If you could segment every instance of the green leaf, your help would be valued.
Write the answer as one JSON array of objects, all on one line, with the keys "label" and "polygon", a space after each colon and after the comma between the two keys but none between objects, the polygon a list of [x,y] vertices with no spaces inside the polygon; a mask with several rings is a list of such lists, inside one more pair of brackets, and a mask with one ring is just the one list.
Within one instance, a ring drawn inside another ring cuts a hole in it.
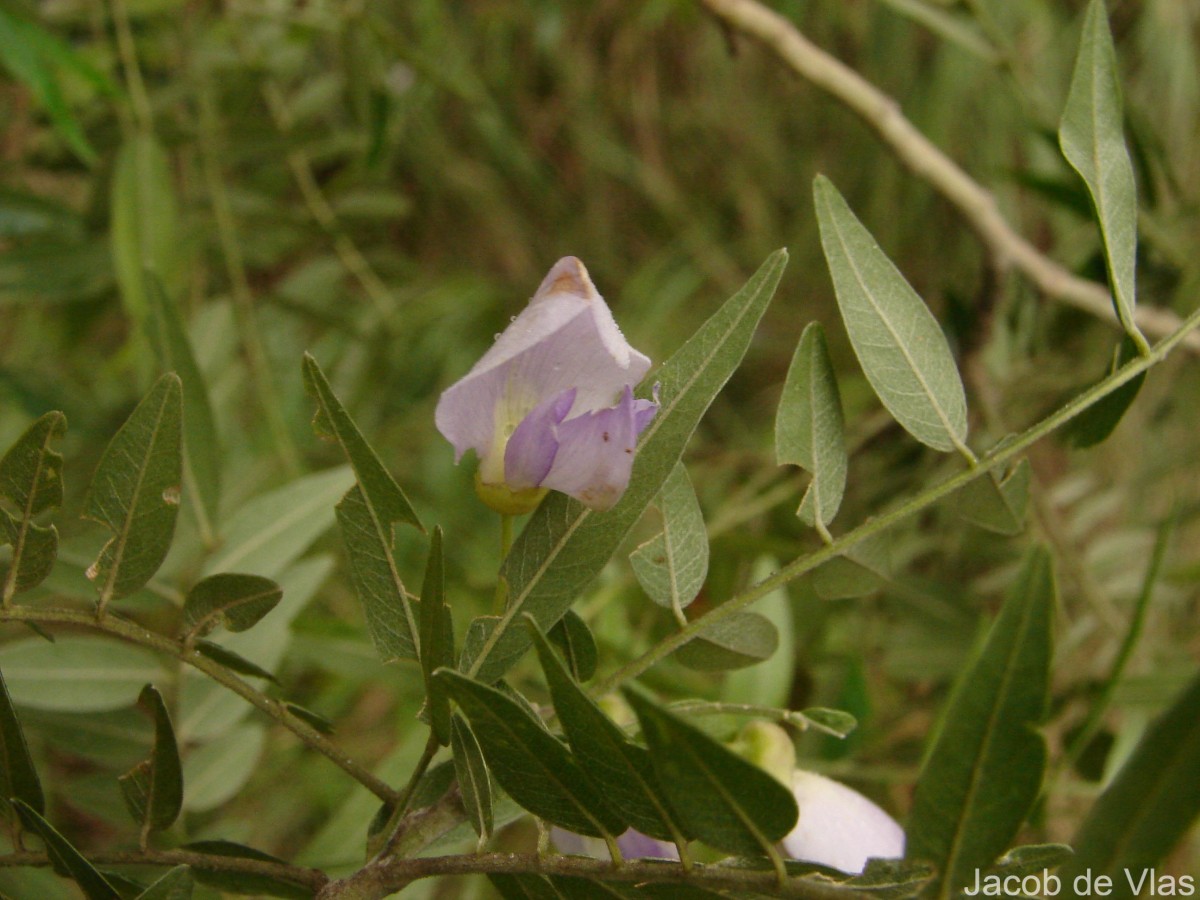
[{"label": "green leaf", "polygon": [[683,831],[672,819],[647,750],[632,743],[573,679],[532,619],[526,619],[551,693],[553,704],[571,748],[580,764],[605,794],[606,798],[638,831],[661,840],[683,841]]},{"label": "green leaf", "polygon": [[99,609],[103,611],[109,601],[129,595],[143,587],[157,571],[171,546],[180,501],[181,461],[181,382],[175,374],[171,373],[161,376],[105,449],[90,486],[84,516],[107,526],[114,533],[87,574],[97,584]]},{"label": "green leaf", "polygon": [[46,710],[70,712],[98,712],[132,706],[144,684],[161,679],[165,673],[159,657],[150,651],[101,637],[66,635],[49,644],[37,636],[11,642],[0,647],[0,663],[14,702],[20,706]]},{"label": "green leaf", "polygon": [[593,836],[615,836],[624,831],[628,823],[609,807],[563,744],[530,718],[527,712],[502,692],[447,669],[441,669],[435,675],[466,716],[479,743],[492,775],[513,800],[535,815],[576,833]]},{"label": "green leaf", "polygon": [[770,853],[773,845],[789,833],[797,822],[798,808],[791,792],[763,770],[734,754],[711,737],[627,687],[622,691],[637,714],[658,780],[676,818],[687,832],[710,846],[736,854],[756,856]]},{"label": "green leaf", "polygon": [[20,799],[14,799],[12,803],[19,815],[24,826],[38,835],[46,845],[47,853],[56,872],[71,878],[77,883],[87,900],[120,900],[120,896],[110,883],[56,830],[37,811]]},{"label": "green leaf", "polygon": [[217,739],[190,749],[184,764],[184,781],[187,788],[184,799],[184,809],[189,812],[200,813],[214,809],[233,798],[254,773],[261,757],[265,742],[265,727],[258,721],[243,722],[228,730]]},{"label": "green leaf", "polygon": [[551,628],[547,636],[551,643],[558,648],[573,678],[580,682],[589,680],[595,673],[598,662],[598,652],[594,636],[584,620],[573,609],[568,609],[561,619]]},{"label": "green leaf", "polygon": [[198,639],[193,642],[194,649],[209,658],[235,672],[253,677],[263,678],[279,685],[278,680],[272,673],[223,646],[214,642],[202,639]]},{"label": "green leaf", "polygon": [[335,727],[329,719],[300,705],[288,702],[284,704],[286,710],[308,724],[321,734],[329,735],[335,733]]},{"label": "green leaf", "polygon": [[777,413],[775,428],[776,459],[779,465],[790,464],[799,466],[812,474],[812,480],[796,513],[809,525],[828,525],[836,515],[844,493],[848,464],[844,433],[844,420],[839,391],[821,324],[813,322],[805,328],[790,364]]},{"label": "green leaf", "polygon": [[1090,810],[1074,840],[1076,856],[1059,872],[1064,881],[1090,871],[1094,877],[1104,874],[1112,878],[1114,897],[1130,897],[1134,895],[1123,873],[1130,872],[1135,880],[1161,862],[1188,830],[1200,811],[1200,674],[1146,731],[1133,753]]},{"label": "green leaf", "polygon": [[296,560],[334,523],[333,507],[350,483],[350,470],[346,467],[339,467],[297,478],[279,488],[251,499],[233,515],[224,528],[224,542],[220,550],[208,559],[203,569],[206,575],[229,571],[249,571],[270,578],[277,578]]},{"label": "green leaf", "polygon": [[45,812],[44,797],[39,778],[28,749],[22,728],[2,674],[0,674],[0,803],[6,803],[11,798],[18,798],[40,814]]},{"label": "green leaf", "polygon": [[531,614],[543,629],[553,625],[606,564],[668,478],[705,411],[741,361],[786,265],[787,253],[782,249],[772,254],[742,288],[726,302],[660,369],[660,410],[642,436],[629,488],[619,502],[605,514],[591,511],[562,494],[552,492],[531,517],[506,559],[502,573],[509,583],[509,606],[472,661],[470,674],[490,683],[498,679],[529,645],[528,633],[518,625],[523,615]]},{"label": "green leaf", "polygon": [[[1072,446],[1083,449],[1096,445],[1107,439],[1116,427],[1138,394],[1145,379],[1144,372],[1133,378],[1086,409],[1063,428],[1062,437]],[[1138,356],[1137,345],[1127,336],[1114,353],[1112,361],[1104,377],[1108,377]]]},{"label": "green leaf", "polygon": [[1059,128],[1059,143],[1065,158],[1084,180],[1091,196],[1102,235],[1115,309],[1126,332],[1141,348],[1147,346],[1133,319],[1136,297],[1137,200],[1134,172],[1124,138],[1121,90],[1115,50],[1108,24],[1104,0],[1091,0],[1085,18],[1073,76]]},{"label": "green leaf", "polygon": [[899,424],[921,443],[944,452],[964,446],[967,433],[966,401],[961,380],[947,341],[935,318],[828,179],[819,175],[814,184],[814,196],[823,249],[835,288],[839,308],[854,350],[874,391]]},{"label": "green leaf", "polygon": [[677,463],[663,485],[656,501],[662,517],[663,530],[640,546],[629,556],[635,575],[645,591],[657,605],[676,610],[679,615],[694,599],[702,588],[708,572],[709,546],[701,508],[683,463]]},{"label": "green leaf", "polygon": [[0,7],[0,62],[18,80],[25,84],[50,117],[54,126],[76,155],[89,166],[96,162],[96,154],[65,99],[59,80],[59,70],[66,70],[87,80],[107,93],[114,93],[111,84],[102,75],[67,45],[36,23],[18,15],[10,7]]},{"label": "green leaf", "polygon": [[168,155],[152,134],[140,129],[122,144],[116,156],[110,197],[111,207],[111,243],[113,262],[125,311],[139,328],[145,322],[150,302],[150,287],[144,274],[148,271],[157,274],[169,291],[175,284],[181,248],[178,208]]},{"label": "green leaf", "polygon": [[449,700],[433,679],[433,672],[440,667],[454,668],[454,637],[450,609],[445,603],[444,584],[444,567],[441,527],[434,527],[419,609],[420,623],[421,664],[431,724],[435,735],[443,746],[451,740]]},{"label": "green leaf", "polygon": [[[303,362],[303,375],[306,390],[319,406],[313,421],[313,428],[319,436],[336,440],[351,463],[361,489],[382,527],[398,521],[407,523],[424,532],[424,528],[404,493],[370,446],[333,392],[324,374],[312,356],[306,353]],[[387,540],[390,547],[391,537],[389,533]]]},{"label": "green leaf", "polygon": [[770,620],[755,612],[737,612],[706,628],[698,635],[678,649],[673,655],[674,659],[683,665],[699,671],[722,671],[754,665],[770,658],[779,647],[779,633]]},{"label": "green leaf", "polygon": [[0,507],[0,541],[12,545],[12,556],[4,573],[1,592],[5,606],[9,604],[15,594],[39,585],[49,574],[57,558],[58,539],[55,527],[40,527],[33,522],[34,517],[45,510],[61,506],[63,497],[62,478],[62,456],[50,448],[50,442],[62,436],[66,429],[66,418],[61,412],[50,412],[36,419],[0,460],[0,495],[13,503],[19,513],[16,519]]},{"label": "green leaf", "polygon": [[185,865],[179,865],[169,870],[138,895],[134,900],[188,900],[192,897],[194,885],[194,879],[190,868]]},{"label": "green leaf", "polygon": [[492,786],[481,746],[466,721],[456,713],[451,720],[450,744],[452,751],[455,771],[462,798],[462,803],[472,827],[484,842],[490,837],[494,826]]},{"label": "green leaf", "polygon": [[297,900],[312,900],[313,892],[309,887],[266,875],[232,872],[220,868],[220,857],[252,860],[287,865],[283,860],[253,848],[227,840],[208,840],[184,844],[181,849],[216,858],[212,867],[206,866],[203,861],[193,862],[191,866],[194,878],[202,884],[233,894],[290,898]]},{"label": "green leaf", "polygon": [[1031,476],[1031,469],[1027,459],[1022,459],[1001,477],[995,470],[970,482],[958,492],[956,499],[956,513],[963,519],[989,531],[1004,535],[1015,535],[1024,531]]},{"label": "green leaf", "polygon": [[181,811],[183,799],[183,777],[178,748],[168,712],[159,691],[151,685],[146,685],[139,696],[138,705],[154,719],[154,742],[150,757],[136,765],[118,779],[129,810],[142,829],[143,842],[151,830],[165,830],[173,824]]},{"label": "green leaf", "polygon": [[847,552],[824,563],[815,569],[812,574],[813,588],[822,599],[829,600],[866,596],[879,590],[889,580],[891,568],[889,553],[889,536],[885,534],[862,540]]},{"label": "green leaf", "polygon": [[208,576],[197,583],[188,591],[183,610],[184,640],[191,643],[196,636],[206,634],[219,624],[223,624],[229,631],[240,632],[251,628],[276,606],[282,598],[282,588],[273,580],[255,575],[227,573]]},{"label": "green leaf", "polygon": [[183,433],[185,449],[184,460],[184,481],[198,508],[203,510],[207,529],[218,519],[220,498],[220,442],[206,384],[187,335],[176,304],[167,293],[159,274],[149,270],[143,272],[143,279],[148,290],[149,308],[148,325],[150,339],[162,369],[178,373],[182,382]]},{"label": "green leaf", "polygon": [[1074,854],[1072,848],[1063,844],[1038,844],[1036,845],[1025,845],[1014,848],[1002,856],[993,866],[989,867],[986,874],[994,874],[1002,879],[1009,876],[1023,877],[1027,875],[1039,875],[1047,870],[1055,868],[1068,862]]},{"label": "green leaf", "polygon": [[945,715],[945,719],[919,777],[909,822],[906,858],[933,862],[941,874],[939,898],[954,896],[961,887],[974,883],[975,873],[991,864],[1009,845],[1039,794],[1046,761],[1045,741],[1037,729],[1045,716],[1052,649],[1051,628],[1055,594],[1050,555],[1038,546],[1028,556],[978,659],[962,674]]}]

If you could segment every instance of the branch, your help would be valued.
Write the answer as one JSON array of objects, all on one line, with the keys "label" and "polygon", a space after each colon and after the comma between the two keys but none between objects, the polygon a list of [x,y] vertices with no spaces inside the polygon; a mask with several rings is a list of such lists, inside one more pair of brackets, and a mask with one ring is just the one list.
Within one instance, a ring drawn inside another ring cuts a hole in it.
[{"label": "branch", "polygon": [[[187,865],[202,871],[264,876],[302,886],[316,893],[328,883],[329,877],[320,870],[289,865],[281,862],[211,854],[180,849],[160,851],[155,850],[96,853],[87,853],[87,858],[93,865],[106,866],[168,866]],[[46,853],[26,851],[0,855],[0,869],[19,867],[45,867],[53,864]]]},{"label": "branch", "polygon": [[282,703],[262,693],[218,663],[197,651],[145,628],[135,622],[109,614],[102,621],[90,612],[61,608],[38,609],[21,606],[0,610],[0,622],[13,621],[29,622],[41,625],[68,624],[96,630],[174,657],[190,665],[212,678],[291,731],[305,744],[324,755],[382,800],[393,803],[400,797],[398,793],[349,757],[337,746],[307,722],[295,715]]},{"label": "branch", "polygon": [[[998,210],[994,197],[903,116],[898,103],[853,70],[806,39],[791,21],[754,0],[699,0],[722,23],[763,43],[788,67],[854,112],[877,134],[906,168],[923,180],[958,210],[995,260],[998,269],[1016,268],[1045,295],[1116,324],[1117,319],[1111,295],[1103,285],[1077,276],[1057,262],[1042,254],[1010,226]],[[1135,310],[1136,323],[1148,335],[1161,339],[1179,329],[1180,319],[1168,310],[1141,306]],[[1200,334],[1189,334],[1183,342],[1189,350],[1200,353]]]}]

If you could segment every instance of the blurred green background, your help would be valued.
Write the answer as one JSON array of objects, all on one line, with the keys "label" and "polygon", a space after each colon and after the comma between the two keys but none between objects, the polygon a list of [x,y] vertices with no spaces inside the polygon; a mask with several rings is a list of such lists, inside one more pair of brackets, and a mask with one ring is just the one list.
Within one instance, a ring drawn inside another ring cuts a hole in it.
[{"label": "blurred green background", "polygon": [[[753,577],[818,545],[793,514],[806,476],[774,466],[773,413],[796,340],[811,319],[827,325],[854,451],[841,531],[955,469],[895,427],[868,388],[839,323],[810,201],[813,175],[828,174],[938,316],[960,357],[973,413],[971,444],[979,451],[1032,422],[1106,371],[1117,332],[991,271],[979,245],[950,208],[900,166],[855,117],[685,0],[562,2],[183,0],[4,0],[0,16],[0,447],[49,408],[66,412],[67,505],[57,519],[65,550],[45,597],[88,598],[83,572],[106,536],[77,515],[98,455],[157,371],[143,330],[147,296],[140,263],[153,264],[186,319],[216,413],[224,493],[209,547],[185,508],[175,548],[153,586],[121,606],[153,627],[172,628],[180,591],[229,551],[231,538],[291,514],[312,526],[249,561],[286,585],[292,606],[242,649],[279,674],[282,694],[334,721],[339,743],[397,783],[424,740],[412,723],[421,690],[416,668],[375,662],[331,520],[345,477],[296,478],[341,464],[337,451],[314,437],[299,373],[308,349],[427,522],[445,527],[457,625],[488,608],[500,538],[432,422],[437,394],[467,370],[562,254],[582,257],[633,345],[661,361],[775,248],[787,246],[792,262],[744,364],[701,426],[687,457],[714,543],[712,573],[698,604],[720,603]],[[923,748],[949,684],[988,621],[1030,539],[1053,547],[1060,585],[1054,706],[1047,734],[1057,760],[1103,684],[1130,619],[1156,530],[1173,508],[1179,518],[1145,629],[1103,728],[1075,765],[1057,766],[1025,840],[1067,840],[1103,781],[1200,660],[1196,360],[1180,352],[1154,372],[1110,441],[1084,452],[1052,439],[1034,450],[1031,519],[1024,535],[1004,539],[964,524],[951,502],[889,534],[860,565],[800,582],[763,605],[790,638],[773,661],[724,679],[664,664],[647,679],[678,694],[845,708],[861,719],[850,740],[800,736],[805,763],[851,782],[902,818]],[[1072,67],[1081,1],[1043,0],[778,0],[772,6],[894,98],[920,129],[995,193],[1007,218],[1043,251],[1083,274],[1103,279],[1103,259],[1083,188],[1059,157],[1053,133]],[[372,803],[325,761],[236,704],[167,672],[190,763],[188,837],[225,836],[335,871],[358,862]],[[1184,0],[1118,0],[1109,4],[1125,81],[1128,137],[1140,182],[1140,302],[1188,312],[1200,296],[1200,7]],[[111,777],[144,755],[149,728],[121,699],[96,704],[83,684],[58,708],[29,708],[27,725],[64,828],[85,850],[133,839]],[[670,627],[618,558],[578,607],[602,641],[602,672],[637,653]],[[419,587],[425,540],[409,530],[397,535],[411,590]],[[63,891],[56,879],[0,873],[9,890]],[[1169,865],[1194,871],[1200,840],[1191,837]],[[87,645],[106,666],[130,651]]]}]

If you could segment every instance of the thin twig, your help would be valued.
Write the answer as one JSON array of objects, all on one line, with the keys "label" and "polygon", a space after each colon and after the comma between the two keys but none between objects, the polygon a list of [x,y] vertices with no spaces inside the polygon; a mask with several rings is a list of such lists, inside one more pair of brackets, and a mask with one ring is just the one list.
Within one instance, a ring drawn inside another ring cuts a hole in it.
[{"label": "thin twig", "polygon": [[[1117,324],[1117,318],[1110,293],[1103,285],[1077,276],[1057,262],[1044,255],[1009,225],[999,210],[993,196],[921,132],[903,114],[898,103],[853,70],[805,38],[790,20],[755,0],[699,0],[726,26],[756,39],[773,51],[789,68],[857,114],[880,138],[908,170],[931,186],[958,211],[986,247],[1000,272],[1015,267],[1045,295]],[[1181,320],[1169,310],[1138,306],[1134,318],[1143,332],[1158,339],[1177,331]],[[1200,352],[1200,333],[1186,336],[1183,343],[1192,352]]]}]

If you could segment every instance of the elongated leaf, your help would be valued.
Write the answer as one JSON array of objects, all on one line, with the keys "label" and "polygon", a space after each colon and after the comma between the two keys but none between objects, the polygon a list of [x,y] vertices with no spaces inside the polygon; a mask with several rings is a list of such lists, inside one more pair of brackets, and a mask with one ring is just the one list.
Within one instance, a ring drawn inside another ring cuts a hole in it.
[{"label": "elongated leaf", "polygon": [[206,385],[186,332],[176,304],[168,294],[159,275],[147,269],[142,276],[148,292],[150,314],[147,321],[151,342],[162,369],[178,373],[182,382],[182,393],[185,482],[203,510],[209,526],[218,520],[220,497],[220,443]]},{"label": "elongated leaf", "polygon": [[140,327],[147,318],[150,288],[143,274],[148,270],[156,273],[169,290],[176,284],[180,245],[177,202],[167,154],[152,134],[139,130],[119,148],[114,166],[111,193],[111,243],[114,267],[126,313]]},{"label": "elongated leaf", "polygon": [[147,649],[117,643],[108,638],[79,635],[59,636],[53,644],[33,636],[8,643],[0,649],[0,663],[13,699],[19,706],[45,710],[71,712],[100,712],[130,706],[134,703],[143,684],[163,678],[164,671],[160,657]]},{"label": "elongated leaf", "polygon": [[[1174,703],[1146,731],[1134,752],[1090,810],[1073,842],[1076,854],[1060,873],[1065,882],[1089,871],[1093,876],[1106,875],[1112,879],[1113,897],[1132,897],[1138,880],[1166,857],[1200,813],[1200,676],[1195,677]],[[1135,885],[1129,883],[1124,873],[1130,873]]]},{"label": "elongated leaf", "polygon": [[707,628],[673,654],[676,660],[687,667],[701,671],[720,671],[738,669],[756,664],[770,658],[779,647],[779,634],[774,625],[762,615],[752,612],[737,612]]},{"label": "elongated leaf", "polygon": [[493,802],[490,778],[483,754],[478,741],[466,721],[455,713],[451,721],[450,743],[454,760],[454,767],[462,798],[462,803],[472,827],[484,842],[490,838],[494,825]]},{"label": "elongated leaf", "polygon": [[322,734],[329,735],[333,734],[336,730],[334,725],[328,718],[297,704],[291,703],[283,704],[287,710]]},{"label": "elongated leaf", "polygon": [[10,798],[18,798],[40,814],[45,812],[44,797],[39,778],[28,749],[22,729],[2,674],[0,674],[0,793],[0,803],[7,803]]},{"label": "elongated leaf", "polygon": [[[1086,409],[1063,429],[1062,436],[1069,444],[1078,448],[1086,448],[1099,444],[1109,437],[1137,396],[1145,379],[1144,371]],[[1132,360],[1138,357],[1137,347],[1131,338],[1126,337],[1115,351],[1110,365],[1104,377],[1111,375]]]},{"label": "elongated leaf", "polygon": [[185,865],[179,865],[169,870],[138,895],[134,900],[188,900],[192,897],[194,886],[194,880],[190,868]]},{"label": "elongated leaf", "polygon": [[1046,760],[1045,740],[1036,730],[1044,716],[1047,704],[1054,588],[1050,556],[1043,547],[1030,552],[978,659],[963,673],[946,713],[945,721],[919,777],[908,827],[907,859],[933,861],[941,874],[939,897],[954,896],[961,887],[974,883],[975,873],[991,864],[1009,845],[1039,793]]},{"label": "elongated leaf", "polygon": [[532,720],[527,712],[502,692],[447,669],[440,669],[434,679],[441,681],[470,723],[492,774],[503,789],[519,804],[533,814],[576,833],[593,836],[617,835],[624,831],[628,823],[607,804],[563,744]]},{"label": "elongated leaf", "polygon": [[454,664],[454,639],[451,615],[444,596],[444,566],[442,546],[442,533],[440,527],[434,528],[421,596],[420,621],[421,664],[431,722],[435,734],[443,745],[449,743],[451,737],[449,700],[432,678],[434,670],[443,667],[452,668]]},{"label": "elongated leaf", "polygon": [[189,590],[184,604],[183,619],[186,639],[190,640],[198,635],[206,634],[219,624],[234,632],[245,631],[252,627],[274,608],[282,598],[282,588],[273,580],[255,575],[222,573],[202,579]]},{"label": "elongated leaf", "polygon": [[643,588],[656,604],[680,611],[692,602],[702,588],[708,572],[709,548],[702,513],[685,467],[678,462],[660,490],[657,502],[662,517],[663,531],[640,546],[630,557],[634,572]]},{"label": "elongated leaf", "polygon": [[196,881],[228,893],[261,897],[295,898],[295,900],[311,900],[313,893],[311,888],[268,875],[233,872],[222,869],[219,864],[221,857],[253,860],[286,865],[283,860],[249,846],[225,840],[206,840],[186,844],[181,848],[215,858],[215,865],[210,867],[201,862],[196,862],[191,865],[193,875]]},{"label": "elongated leaf", "polygon": [[814,184],[814,196],[822,243],[844,323],[857,356],[872,387],[890,413],[915,439],[937,450],[948,451],[965,442],[967,431],[966,403],[962,383],[947,341],[934,317],[828,179],[819,175]]},{"label": "elongated leaf", "polygon": [[159,379],[106,447],[90,486],[84,516],[107,526],[114,534],[88,571],[88,577],[97,583],[101,611],[110,600],[124,597],[141,588],[156,572],[170,548],[180,501],[181,461],[181,383],[177,376],[170,372]]},{"label": "elongated leaf", "polygon": [[988,870],[988,874],[994,874],[1002,878],[1013,875],[1020,877],[1033,874],[1040,874],[1047,870],[1055,868],[1068,862],[1074,854],[1071,847],[1063,844],[1020,845],[1006,853]]},{"label": "elongated leaf", "polygon": [[77,883],[87,900],[120,900],[120,896],[110,883],[55,829],[37,811],[20,799],[14,799],[13,804],[26,828],[38,835],[46,845],[47,853],[56,871],[71,878]]},{"label": "elongated leaf", "polygon": [[1092,199],[1102,235],[1115,308],[1122,325],[1131,337],[1144,344],[1133,318],[1136,294],[1135,273],[1137,237],[1137,205],[1134,172],[1124,138],[1121,91],[1115,50],[1108,24],[1104,0],[1091,0],[1085,18],[1073,75],[1059,130],[1059,142],[1064,156],[1085,182]]},{"label": "elongated leaf", "polygon": [[956,511],[960,517],[987,530],[1006,535],[1015,535],[1024,530],[1026,509],[1028,504],[1030,482],[1032,473],[1027,459],[1022,459],[1009,471],[1001,477],[994,471],[969,483],[956,496]]},{"label": "elongated leaf", "polygon": [[470,674],[486,682],[496,681],[529,645],[529,636],[519,624],[523,615],[531,613],[542,628],[551,627],[606,564],[671,473],[704,412],[738,366],[786,265],[787,253],[781,249],[770,256],[744,286],[719,309],[659,370],[661,407],[642,437],[629,488],[612,510],[597,514],[558,492],[550,494],[531,517],[505,561],[502,573],[509,583],[509,605],[503,617],[490,632],[471,665]]},{"label": "elongated leaf", "polygon": [[550,641],[560,652],[573,678],[580,682],[589,680],[594,674],[598,663],[598,652],[595,639],[586,623],[574,610],[569,609],[550,631],[547,636]]},{"label": "elongated leaf", "polygon": [[799,813],[793,794],[773,777],[732,752],[701,731],[631,689],[622,689],[639,719],[658,781],[677,821],[694,837],[716,848],[743,855],[761,856],[793,829]]},{"label": "elongated leaf", "polygon": [[526,619],[550,690],[555,710],[574,754],[588,774],[604,792],[607,799],[638,831],[661,840],[683,840],[683,831],[672,819],[648,751],[632,743],[572,678],[532,619]]},{"label": "elongated leaf", "polygon": [[60,412],[49,412],[35,421],[0,460],[0,496],[12,502],[18,513],[16,519],[0,507],[0,543],[6,542],[12,546],[12,554],[1,581],[0,593],[6,606],[16,593],[35,587],[48,576],[57,558],[58,539],[55,527],[40,527],[32,519],[45,510],[62,506],[62,456],[50,448],[50,442],[62,436],[66,428],[66,417]]},{"label": "elongated leaf", "polygon": [[119,778],[124,797],[132,815],[142,828],[143,837],[153,830],[164,830],[172,825],[181,811],[183,799],[183,781],[181,761],[171,721],[161,695],[152,685],[146,685],[138,699],[138,705],[154,719],[155,736],[151,756],[135,766]]},{"label": "elongated leaf", "polygon": [[202,639],[196,639],[193,645],[195,649],[205,656],[237,673],[265,679],[274,683],[279,684],[278,679],[270,672],[233,651],[217,643]]},{"label": "elongated leaf", "polygon": [[805,328],[790,364],[776,418],[775,431],[776,457],[778,463],[798,465],[813,475],[797,513],[808,525],[827,525],[836,515],[844,493],[848,464],[844,433],[844,419],[838,387],[821,324],[814,322]]}]

